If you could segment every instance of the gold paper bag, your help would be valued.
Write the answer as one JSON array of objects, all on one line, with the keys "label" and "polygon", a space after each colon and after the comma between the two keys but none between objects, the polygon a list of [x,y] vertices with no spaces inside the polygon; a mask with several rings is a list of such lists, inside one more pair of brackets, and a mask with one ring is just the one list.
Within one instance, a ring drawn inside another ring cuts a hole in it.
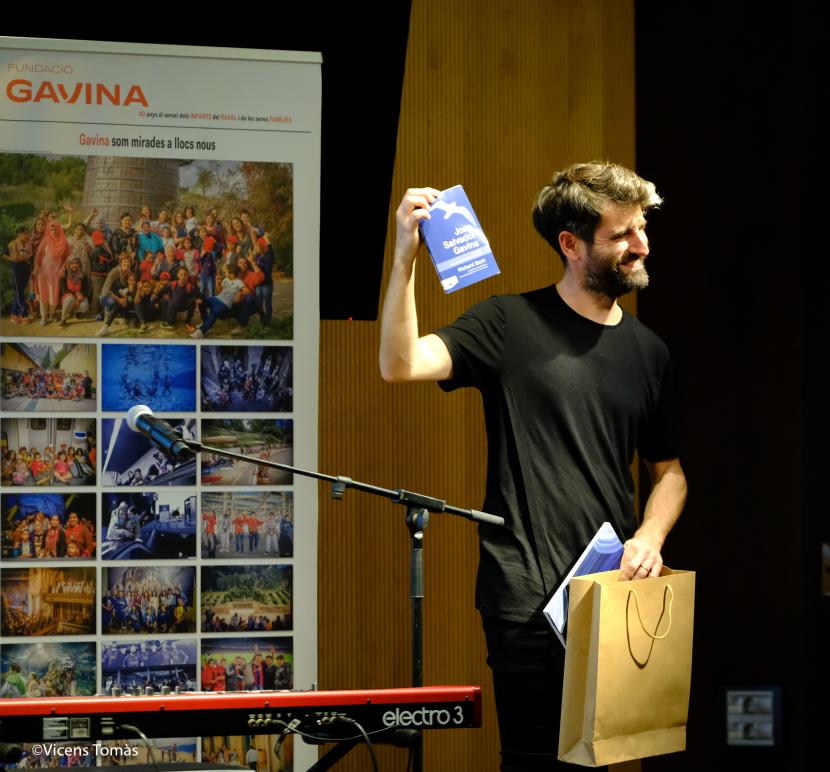
[{"label": "gold paper bag", "polygon": [[558,758],[565,762],[594,767],[655,755],[685,750],[691,671],[695,573],[664,568],[659,577],[636,581],[618,582],[619,570],[576,577],[570,583],[567,637]]}]

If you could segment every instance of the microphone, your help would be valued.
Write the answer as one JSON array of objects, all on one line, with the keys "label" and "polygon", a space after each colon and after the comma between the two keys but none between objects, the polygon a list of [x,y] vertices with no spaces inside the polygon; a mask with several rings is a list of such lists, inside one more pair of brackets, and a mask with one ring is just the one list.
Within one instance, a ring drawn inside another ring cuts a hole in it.
[{"label": "microphone", "polygon": [[135,405],[128,412],[126,420],[130,429],[147,437],[153,445],[161,450],[169,457],[177,461],[184,461],[195,455],[171,425],[162,419],[155,417],[152,410],[147,405]]}]

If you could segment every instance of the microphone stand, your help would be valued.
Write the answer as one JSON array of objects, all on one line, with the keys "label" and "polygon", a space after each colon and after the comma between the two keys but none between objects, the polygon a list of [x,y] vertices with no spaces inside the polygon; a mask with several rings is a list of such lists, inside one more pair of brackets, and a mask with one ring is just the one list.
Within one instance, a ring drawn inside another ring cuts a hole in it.
[{"label": "microphone stand", "polygon": [[[348,489],[353,489],[388,499],[406,508],[405,522],[410,535],[410,570],[412,686],[417,687],[423,686],[423,640],[424,636],[423,619],[423,604],[425,595],[423,537],[429,522],[429,513],[446,513],[476,522],[499,526],[505,525],[502,517],[471,509],[465,509],[449,505],[443,500],[401,489],[388,489],[354,480],[342,475],[333,476],[268,460],[255,459],[242,454],[208,446],[194,440],[182,439],[183,443],[195,453],[206,452],[245,462],[282,470],[330,483],[332,498],[341,500]],[[344,744],[344,750],[336,747],[320,759],[308,772],[318,772],[328,769],[355,745],[354,741]],[[412,748],[412,769],[416,772],[422,772],[423,766],[422,746],[419,732],[417,741]]]}]

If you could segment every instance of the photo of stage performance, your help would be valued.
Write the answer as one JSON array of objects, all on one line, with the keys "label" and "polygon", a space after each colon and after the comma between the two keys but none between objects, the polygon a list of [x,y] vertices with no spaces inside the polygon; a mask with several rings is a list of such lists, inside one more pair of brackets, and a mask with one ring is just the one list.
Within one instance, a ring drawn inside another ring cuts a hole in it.
[{"label": "photo of stage performance", "polygon": [[258,637],[230,637],[202,639],[201,650],[201,690],[206,691],[254,691],[293,688],[293,639],[289,637],[262,636]]},{"label": "photo of stage performance", "polygon": [[2,466],[2,486],[93,486],[96,480],[96,420],[92,418],[39,418],[5,418],[0,421],[0,437],[4,451]]},{"label": "photo of stage performance", "polygon": [[95,493],[5,493],[0,496],[0,503],[2,535],[0,539],[0,554],[4,560],[29,560],[62,558],[73,559],[94,558],[96,553],[95,528],[97,522]]},{"label": "photo of stage performance", "polygon": [[60,343],[35,343],[0,343],[0,407],[7,412],[63,412],[80,413],[96,411],[97,377],[96,344]]},{"label": "photo of stage performance", "polygon": [[156,412],[193,412],[196,408],[196,346],[174,345],[135,345],[103,344],[102,349],[102,411],[125,412],[137,404],[144,404]]},{"label": "photo of stage performance", "polygon": [[102,493],[101,556],[104,560],[162,559],[194,558],[196,553],[196,496],[177,492],[140,492]]},{"label": "photo of stage performance", "polygon": [[[291,630],[293,626],[293,565],[237,565],[233,566],[202,566],[201,571],[201,628],[203,632],[243,632]],[[239,538],[246,535],[240,532]]]},{"label": "photo of stage performance", "polygon": [[101,673],[104,693],[110,693],[113,687],[119,687],[125,692],[131,692],[138,688],[143,693],[148,685],[158,692],[166,685],[174,692],[177,686],[183,691],[196,691],[198,658],[196,639],[156,639],[143,637],[139,640],[104,642],[101,646]]},{"label": "photo of stage performance", "polygon": [[[289,465],[293,464],[293,419],[203,419],[201,423],[202,441],[205,445],[246,455],[254,460],[263,459]],[[292,482],[291,472],[269,468],[252,463],[229,459],[204,450],[201,455],[201,479],[203,485],[286,485]]]},{"label": "photo of stage performance", "polygon": [[293,408],[293,346],[202,346],[201,351],[201,403],[203,412],[291,412]]},{"label": "photo of stage performance", "polygon": [[105,566],[102,571],[101,632],[106,635],[129,634],[190,633],[196,631],[195,607],[195,567],[151,566],[109,567]]},{"label": "photo of stage performance", "polygon": [[[155,173],[145,184],[146,199],[136,201],[136,173],[147,175],[145,159],[116,156],[70,156],[41,153],[0,154],[0,176],[3,180],[6,218],[0,225],[0,236],[7,258],[0,261],[0,284],[9,289],[0,296],[0,335],[7,336],[43,337],[178,338],[191,337],[292,339],[293,335],[293,166],[289,163],[154,159]],[[113,204],[113,190],[125,191],[114,199],[136,204]],[[58,191],[49,182],[58,178],[62,181]]]},{"label": "photo of stage performance", "polygon": [[[171,460],[145,436],[130,429],[125,419],[103,418],[102,423],[102,484],[110,486],[193,486],[196,482],[196,457],[183,461]],[[187,439],[196,439],[196,419],[172,419],[168,422]]]},{"label": "photo of stage performance", "polygon": [[88,696],[96,694],[96,663],[95,644],[91,642],[75,642],[49,643],[39,642],[31,644],[5,644],[0,647],[0,697]]},{"label": "photo of stage performance", "polygon": [[1,627],[3,637],[24,636],[87,635],[95,633],[95,605],[96,589],[94,568],[38,568],[0,569],[0,598],[2,602]]},{"label": "photo of stage performance", "polygon": [[[218,559],[272,556],[293,557],[294,509],[294,496],[292,492],[273,492],[251,491],[217,492],[210,491],[201,493],[202,510],[201,521],[201,558]],[[238,528],[242,528],[243,540],[238,540],[236,536]]]},{"label": "photo of stage performance", "polygon": [[242,735],[202,737],[202,763],[241,766],[252,749],[257,753],[256,770],[260,772],[293,772],[293,735],[288,735],[280,741],[280,733],[272,735]]}]

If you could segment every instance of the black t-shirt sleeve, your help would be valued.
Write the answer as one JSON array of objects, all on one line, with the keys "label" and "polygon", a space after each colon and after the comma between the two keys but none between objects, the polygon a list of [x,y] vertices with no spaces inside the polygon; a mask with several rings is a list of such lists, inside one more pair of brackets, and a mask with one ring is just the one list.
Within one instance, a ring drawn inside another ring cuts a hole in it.
[{"label": "black t-shirt sleeve", "polygon": [[474,306],[461,315],[453,324],[440,328],[434,332],[446,343],[453,362],[453,376],[449,379],[438,383],[443,390],[450,391],[462,387],[473,386],[480,387],[493,380],[500,369],[503,355],[504,335],[504,309],[501,297],[492,297]]},{"label": "black t-shirt sleeve", "polygon": [[642,459],[652,462],[663,461],[679,457],[680,451],[677,424],[677,417],[673,374],[670,361],[667,356],[661,375],[658,396],[640,430],[638,440],[638,451]]}]

